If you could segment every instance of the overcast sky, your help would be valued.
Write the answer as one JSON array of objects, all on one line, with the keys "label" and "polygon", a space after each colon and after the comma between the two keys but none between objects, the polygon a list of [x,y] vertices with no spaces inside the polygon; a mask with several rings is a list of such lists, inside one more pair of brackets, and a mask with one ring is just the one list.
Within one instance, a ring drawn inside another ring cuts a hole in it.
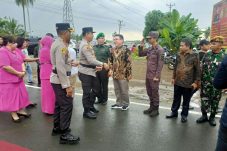
[{"label": "overcast sky", "polygon": [[[172,7],[178,10],[182,15],[186,15],[192,12],[192,17],[193,17],[199,20],[198,24],[201,29],[211,26],[211,22],[213,5],[221,0],[153,0],[72,0],[72,8],[74,20],[75,30],[76,28],[76,34],[81,34],[82,27],[92,26],[96,32],[105,32],[107,39],[111,39],[112,32],[118,32],[118,20],[123,20],[123,26],[121,31],[124,36],[126,40],[133,40],[142,38],[142,32],[144,28],[144,17],[147,12],[157,9],[163,12],[169,11],[169,7],[166,5],[171,3],[176,5]],[[36,0],[33,6],[29,7],[31,27],[32,34],[35,35],[41,36],[48,32],[51,32],[55,34],[55,23],[62,22],[63,18],[63,8],[64,0]],[[5,16],[15,18],[21,24],[23,24],[23,19],[22,8],[17,6],[15,3],[15,0],[0,0],[0,16],[3,17]]]}]

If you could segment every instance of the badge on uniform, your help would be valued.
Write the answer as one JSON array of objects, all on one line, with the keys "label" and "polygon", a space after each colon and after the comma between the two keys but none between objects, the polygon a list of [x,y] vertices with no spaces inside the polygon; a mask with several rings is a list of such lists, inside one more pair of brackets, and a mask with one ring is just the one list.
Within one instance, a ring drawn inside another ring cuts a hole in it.
[{"label": "badge on uniform", "polygon": [[89,50],[93,48],[91,45],[87,45],[87,49],[89,49]]},{"label": "badge on uniform", "polygon": [[61,49],[61,52],[62,54],[66,54],[68,50],[67,49],[66,47],[65,47]]}]

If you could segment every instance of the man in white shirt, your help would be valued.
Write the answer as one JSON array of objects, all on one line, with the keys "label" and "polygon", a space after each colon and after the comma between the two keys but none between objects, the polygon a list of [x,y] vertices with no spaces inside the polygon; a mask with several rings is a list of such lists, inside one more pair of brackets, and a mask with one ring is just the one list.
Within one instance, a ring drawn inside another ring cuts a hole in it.
[{"label": "man in white shirt", "polygon": [[[33,80],[32,71],[31,65],[27,62],[25,64],[26,68],[26,72],[28,80],[29,85],[30,84],[33,84]],[[28,56],[28,50],[27,49],[29,44],[29,40],[27,39],[25,39],[24,45],[23,43],[24,47],[23,45],[24,48],[23,50],[22,48],[22,53],[26,55],[27,58]]]},{"label": "man in white shirt", "polygon": [[[78,67],[72,67],[71,71],[71,75],[69,79],[70,81],[71,87],[72,85],[73,93],[73,97],[74,95],[76,84],[76,80],[78,72]],[[73,49],[71,45],[69,45],[68,49],[70,58],[74,60],[75,61],[77,57],[77,55],[76,50]],[[77,62],[78,64],[80,63],[78,62]]]}]

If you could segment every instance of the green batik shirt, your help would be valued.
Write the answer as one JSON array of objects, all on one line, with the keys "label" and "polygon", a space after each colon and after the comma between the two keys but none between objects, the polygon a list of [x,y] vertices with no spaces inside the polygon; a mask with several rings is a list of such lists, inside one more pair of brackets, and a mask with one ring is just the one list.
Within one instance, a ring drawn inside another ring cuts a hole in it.
[{"label": "green batik shirt", "polygon": [[103,62],[108,63],[108,59],[110,58],[111,54],[110,53],[109,46],[103,45],[95,45],[93,48],[95,53],[96,59],[99,61]]},{"label": "green batik shirt", "polygon": [[[202,79],[201,77],[202,84],[208,85],[207,84],[213,85],[213,80],[217,70],[223,59],[225,55],[225,51],[223,50],[222,50],[218,53],[214,53],[211,51],[210,50],[207,54],[206,53],[202,62]],[[206,83],[203,83],[204,82]]]}]

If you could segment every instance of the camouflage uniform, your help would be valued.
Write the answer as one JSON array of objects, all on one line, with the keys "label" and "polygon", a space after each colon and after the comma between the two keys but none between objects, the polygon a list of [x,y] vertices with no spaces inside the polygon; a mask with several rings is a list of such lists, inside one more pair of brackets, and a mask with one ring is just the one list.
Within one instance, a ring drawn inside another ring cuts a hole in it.
[{"label": "camouflage uniform", "polygon": [[213,117],[214,118],[217,112],[218,106],[222,95],[221,90],[214,88],[213,83],[214,77],[219,66],[223,59],[225,54],[224,50],[222,50],[218,53],[214,53],[211,51],[208,52],[205,56],[202,62],[202,68],[201,87],[201,109],[202,113],[207,113],[209,110],[212,118]]}]

